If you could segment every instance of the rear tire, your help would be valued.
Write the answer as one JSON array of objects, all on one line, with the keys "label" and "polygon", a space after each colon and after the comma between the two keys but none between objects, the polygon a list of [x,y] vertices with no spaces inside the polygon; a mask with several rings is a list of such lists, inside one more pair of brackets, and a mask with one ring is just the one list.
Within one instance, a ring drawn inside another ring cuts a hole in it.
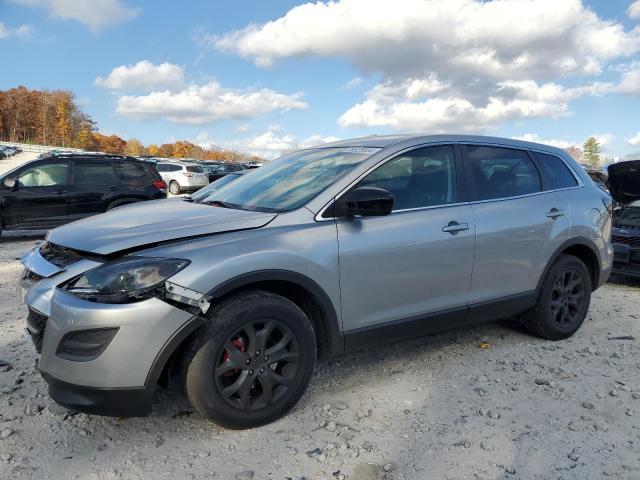
[{"label": "rear tire", "polygon": [[316,343],[314,331],[308,318],[298,306],[286,298],[264,291],[243,292],[213,307],[206,326],[200,331],[187,354],[186,389],[187,395],[194,408],[203,416],[226,428],[237,429],[252,428],[272,422],[286,414],[299,400],[308,386],[316,361]]},{"label": "rear tire", "polygon": [[169,192],[174,195],[179,195],[181,192],[181,188],[177,181],[174,180],[169,183]]},{"label": "rear tire", "polygon": [[558,340],[565,339],[573,335],[583,323],[590,305],[591,291],[591,275],[583,262],[575,256],[563,254],[559,256],[547,273],[540,288],[537,301],[534,308],[522,315],[522,319],[529,332],[540,337],[552,340]]}]

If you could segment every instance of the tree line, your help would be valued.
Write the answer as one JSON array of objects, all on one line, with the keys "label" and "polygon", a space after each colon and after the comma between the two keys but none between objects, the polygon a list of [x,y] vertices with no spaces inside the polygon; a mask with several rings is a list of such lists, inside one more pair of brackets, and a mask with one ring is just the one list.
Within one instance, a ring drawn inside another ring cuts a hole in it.
[{"label": "tree line", "polygon": [[78,148],[83,150],[135,156],[154,156],[172,158],[190,158],[206,160],[238,161],[259,158],[235,151],[220,149],[206,149],[184,140],[159,145],[153,144],[145,146],[137,139],[125,140],[116,135],[104,135],[98,131],[96,122],[80,108],[72,92],[64,90],[31,90],[23,86],[0,91],[0,140],[12,142],[37,144],[67,148]]}]

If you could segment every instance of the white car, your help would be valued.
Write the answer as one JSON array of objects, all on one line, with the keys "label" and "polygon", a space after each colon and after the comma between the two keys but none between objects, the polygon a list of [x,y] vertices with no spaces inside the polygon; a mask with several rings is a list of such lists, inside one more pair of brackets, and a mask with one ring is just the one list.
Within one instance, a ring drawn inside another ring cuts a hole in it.
[{"label": "white car", "polygon": [[200,165],[174,162],[157,162],[157,169],[163,180],[167,183],[170,194],[177,195],[186,191],[195,191],[209,184],[209,176]]}]

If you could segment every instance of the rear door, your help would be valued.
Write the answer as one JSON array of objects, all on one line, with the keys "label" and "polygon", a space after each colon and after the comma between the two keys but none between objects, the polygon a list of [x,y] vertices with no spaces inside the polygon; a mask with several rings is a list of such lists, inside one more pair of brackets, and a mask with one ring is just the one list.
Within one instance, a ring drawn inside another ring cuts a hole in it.
[{"label": "rear door", "polygon": [[[465,200],[459,180],[464,177],[451,145],[417,148],[398,155],[372,171],[355,186],[374,186],[390,190],[395,196],[393,212],[389,216],[337,219],[340,271],[340,284],[345,334],[351,334],[349,342],[357,342],[359,334],[367,335],[379,327],[388,324],[388,334],[397,337],[453,326],[463,321],[467,304],[475,241],[475,226],[471,208]],[[369,344],[371,339],[361,340]]]},{"label": "rear door", "polygon": [[69,216],[72,221],[106,211],[107,207],[116,194],[117,189],[112,165],[110,160],[76,159],[73,163],[73,179],[69,195]]},{"label": "rear door", "polygon": [[[472,206],[476,224],[476,251],[470,290],[470,306],[480,308],[487,302],[504,302],[506,315],[511,307],[517,310],[532,299],[539,280],[549,260],[558,247],[568,238],[571,225],[568,202],[556,190],[544,190],[540,173],[528,151],[518,149],[479,145],[462,146],[469,189],[472,196]],[[501,312],[493,306],[485,313],[498,317]]]},{"label": "rear door", "polygon": [[5,192],[2,216],[6,227],[21,228],[51,228],[68,222],[68,215],[67,206],[70,170],[67,160],[51,160],[29,165],[17,173],[17,184],[15,188]]}]

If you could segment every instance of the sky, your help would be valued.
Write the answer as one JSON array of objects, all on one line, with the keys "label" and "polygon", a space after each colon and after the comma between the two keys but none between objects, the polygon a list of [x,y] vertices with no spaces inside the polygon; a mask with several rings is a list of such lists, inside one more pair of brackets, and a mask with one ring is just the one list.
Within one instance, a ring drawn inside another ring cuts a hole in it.
[{"label": "sky", "polygon": [[80,106],[96,121],[101,132],[158,144],[185,139],[206,147],[234,148],[272,158],[287,150],[345,138],[386,133],[477,133],[525,139],[560,146],[581,145],[588,136],[597,136],[607,157],[640,156],[640,0],[487,0],[339,0],[309,3],[280,0],[189,1],[97,0],[0,0],[0,90],[22,85],[39,89],[63,89],[73,91]]}]

